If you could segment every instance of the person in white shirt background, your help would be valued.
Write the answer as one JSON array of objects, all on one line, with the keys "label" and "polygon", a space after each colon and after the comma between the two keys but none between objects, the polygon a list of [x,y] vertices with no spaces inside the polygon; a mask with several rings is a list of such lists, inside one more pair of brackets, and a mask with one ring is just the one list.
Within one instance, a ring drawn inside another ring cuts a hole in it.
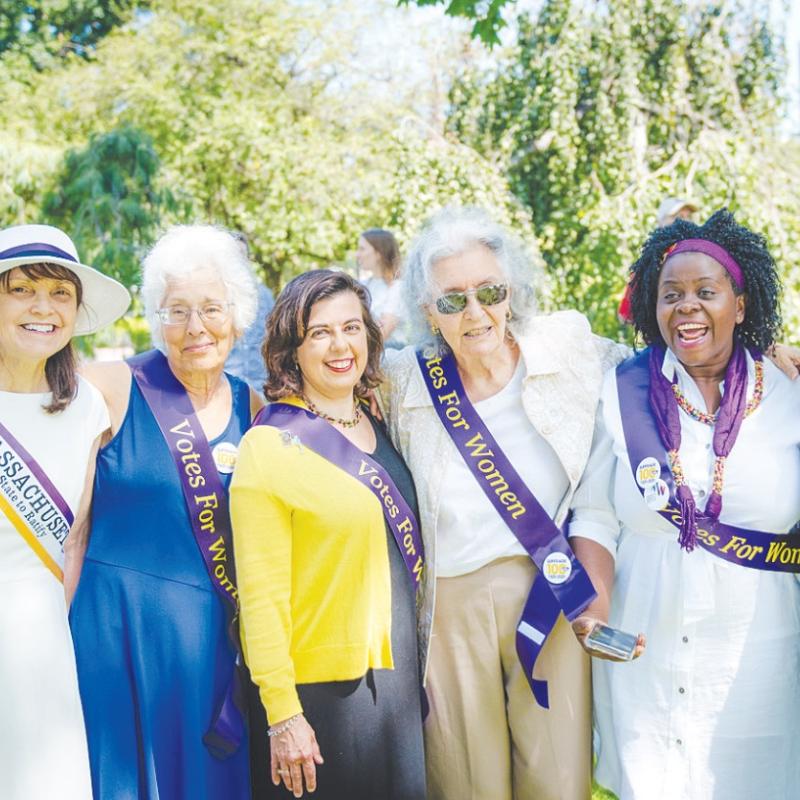
[{"label": "person in white shirt background", "polygon": [[[672,474],[681,513],[670,522],[634,480],[623,428],[633,432],[629,414],[620,414],[620,385],[630,387],[614,370],[605,376],[592,453],[575,499],[569,533],[576,553],[592,578],[599,597],[572,626],[582,642],[596,620],[648,638],[643,656],[629,665],[594,660],[594,706],[598,743],[596,780],[623,800],[683,800],[785,798],[796,796],[800,778],[800,586],[794,574],[750,568],[726,560],[706,547],[705,532],[718,522],[770,534],[787,534],[800,516],[800,381],[791,381],[758,352],[769,350],[780,330],[779,277],[763,237],[737,224],[728,211],[718,211],[702,226],[681,220],[652,232],[633,268],[632,310],[635,328],[651,349],[638,357],[649,361],[650,412],[656,421],[672,415],[673,424],[657,426],[669,466],[661,476]],[[739,432],[722,447],[722,419],[734,420]]]},{"label": "person in white shirt background", "polygon": [[393,234],[386,229],[373,228],[363,232],[359,237],[356,255],[359,281],[368,288],[372,299],[371,312],[381,326],[385,347],[396,349],[404,347],[406,343],[405,318],[402,291],[403,283],[398,274],[401,260],[398,244]]},{"label": "person in white shirt background", "polygon": [[[257,284],[257,307],[255,319],[236,340],[225,363],[225,371],[247,382],[259,396],[263,396],[264,386],[267,376],[261,352],[265,331],[266,320],[274,306],[274,298],[269,288],[264,283],[260,275]],[[242,231],[230,231],[231,235],[238,241],[247,259],[252,261],[248,237]]]}]

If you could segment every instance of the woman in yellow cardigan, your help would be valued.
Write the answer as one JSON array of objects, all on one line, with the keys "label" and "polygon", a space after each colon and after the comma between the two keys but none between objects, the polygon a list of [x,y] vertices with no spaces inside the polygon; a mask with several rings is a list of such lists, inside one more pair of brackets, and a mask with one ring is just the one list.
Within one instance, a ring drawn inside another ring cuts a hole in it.
[{"label": "woman in yellow cardigan", "polygon": [[320,269],[294,278],[279,296],[267,324],[264,352],[269,377],[264,390],[271,403],[242,441],[231,487],[231,505],[244,646],[248,664],[268,715],[272,784],[257,788],[256,797],[288,797],[281,784],[299,798],[306,789],[325,798],[423,800],[425,786],[415,614],[415,591],[424,559],[416,522],[417,502],[411,475],[386,435],[358,400],[380,380],[381,334],[369,311],[369,294],[347,274]]}]

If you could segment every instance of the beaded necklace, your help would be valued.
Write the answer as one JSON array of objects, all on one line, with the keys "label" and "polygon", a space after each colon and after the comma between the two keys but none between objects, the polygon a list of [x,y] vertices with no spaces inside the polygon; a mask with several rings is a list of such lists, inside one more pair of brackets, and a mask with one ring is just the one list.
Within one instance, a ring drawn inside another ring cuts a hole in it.
[{"label": "beaded necklace", "polygon": [[[712,414],[702,411],[690,403],[676,383],[672,383],[672,389],[680,408],[692,418],[704,424],[711,426],[715,425],[718,419],[719,411]],[[752,399],[746,403],[745,418],[753,413],[759,406],[763,397],[764,377],[763,361],[757,359],[754,363],[755,373],[754,389]]]},{"label": "beaded necklace", "polygon": [[337,418],[327,414],[316,407],[315,405],[307,396],[303,395],[302,398],[310,411],[328,422],[338,424],[345,428],[353,428],[357,426],[361,418],[361,412],[358,400],[354,398],[353,414],[353,418],[349,419]]},{"label": "beaded necklace", "polygon": [[[706,513],[713,517],[718,519],[719,511],[716,498],[721,498],[723,489],[726,455],[716,455],[714,465],[712,483],[712,493],[707,504]],[[689,402],[676,383],[672,383],[672,389],[679,407],[692,418],[706,425],[714,426],[718,420],[719,410],[713,414],[709,414],[698,409]],[[763,362],[760,358],[754,361],[755,373],[755,378],[753,395],[746,405],[744,414],[745,418],[755,411],[761,403],[764,385],[763,381],[764,375]],[[667,460],[676,488],[685,484],[685,477],[678,451],[674,449],[667,452]]]}]

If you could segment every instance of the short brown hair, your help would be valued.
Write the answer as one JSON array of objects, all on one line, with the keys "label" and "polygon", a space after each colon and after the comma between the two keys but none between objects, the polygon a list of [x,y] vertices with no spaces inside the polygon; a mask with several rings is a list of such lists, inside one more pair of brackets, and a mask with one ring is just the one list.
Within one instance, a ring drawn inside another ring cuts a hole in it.
[{"label": "short brown hair", "polygon": [[268,375],[264,388],[267,399],[271,401],[303,394],[302,374],[296,360],[296,350],[303,342],[313,306],[318,302],[344,292],[353,292],[359,299],[366,329],[368,353],[366,368],[354,392],[361,397],[381,382],[380,360],[382,355],[383,341],[380,328],[369,311],[370,297],[366,288],[346,273],[321,268],[301,274],[288,283],[279,295],[267,320],[262,352]]},{"label": "short brown hair", "polygon": [[[65,347],[48,358],[45,364],[45,376],[52,395],[51,403],[43,407],[50,414],[63,411],[75,397],[77,390],[76,359],[71,340]],[[19,267],[26,276],[33,280],[47,279],[64,280],[74,285],[76,289],[77,306],[80,307],[82,300],[82,285],[76,274],[66,267],[46,262],[22,265]],[[10,284],[10,269],[0,274],[0,291],[7,292]]]}]

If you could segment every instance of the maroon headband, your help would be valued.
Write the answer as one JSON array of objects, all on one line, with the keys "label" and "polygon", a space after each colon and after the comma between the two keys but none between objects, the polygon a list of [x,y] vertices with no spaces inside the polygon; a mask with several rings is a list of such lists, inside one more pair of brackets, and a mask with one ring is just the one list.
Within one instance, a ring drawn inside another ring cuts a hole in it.
[{"label": "maroon headband", "polygon": [[664,261],[673,256],[685,252],[694,252],[706,254],[718,262],[729,274],[740,291],[744,291],[745,285],[743,273],[741,268],[737,262],[727,250],[714,242],[702,239],[686,239],[678,242],[666,250],[664,256]]}]

